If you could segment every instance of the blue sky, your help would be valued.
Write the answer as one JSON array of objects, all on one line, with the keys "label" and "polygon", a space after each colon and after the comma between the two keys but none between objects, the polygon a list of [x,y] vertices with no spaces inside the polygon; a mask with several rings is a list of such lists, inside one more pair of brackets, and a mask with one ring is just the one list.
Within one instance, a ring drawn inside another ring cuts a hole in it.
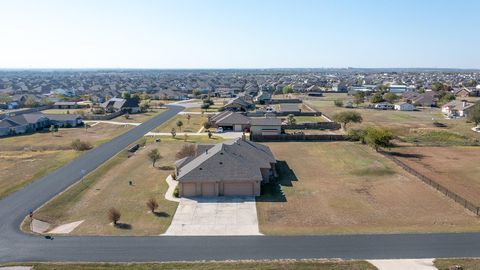
[{"label": "blue sky", "polygon": [[138,0],[124,1],[110,0],[0,0],[0,68],[220,68],[357,67],[439,67],[480,68],[480,1],[474,0],[369,0],[293,0],[289,1],[275,0],[172,0],[168,1]]}]

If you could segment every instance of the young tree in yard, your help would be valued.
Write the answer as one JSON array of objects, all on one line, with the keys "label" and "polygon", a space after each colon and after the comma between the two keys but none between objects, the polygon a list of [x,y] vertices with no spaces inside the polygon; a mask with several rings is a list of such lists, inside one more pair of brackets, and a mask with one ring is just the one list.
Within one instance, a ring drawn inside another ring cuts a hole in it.
[{"label": "young tree in yard", "polygon": [[289,85],[285,86],[284,86],[282,90],[283,95],[285,95],[290,94],[294,92],[293,87]]},{"label": "young tree in yard", "polygon": [[116,208],[112,208],[109,210],[108,217],[109,221],[111,221],[115,227],[120,219],[121,215],[121,214]]},{"label": "young tree in yard", "polygon": [[388,102],[391,103],[395,103],[400,97],[397,95],[393,93],[388,93],[384,95],[384,99]]},{"label": "young tree in yard", "polygon": [[209,129],[208,131],[207,135],[208,133],[208,138],[211,139],[212,137],[212,133]]},{"label": "young tree in yard", "polygon": [[378,152],[381,148],[390,147],[392,146],[391,140],[393,139],[393,135],[390,130],[389,130],[385,128],[371,127],[367,127],[365,131],[364,138],[365,142],[373,148]]},{"label": "young tree in yard", "polygon": [[37,103],[33,97],[29,96],[28,96],[24,103],[25,108],[26,107],[31,107],[29,108],[37,106]]},{"label": "young tree in yard", "polygon": [[373,103],[379,103],[384,101],[384,99],[381,93],[379,92],[375,92],[377,93],[373,94],[370,100]]},{"label": "young tree in yard", "polygon": [[143,112],[149,111],[148,110],[150,107],[150,105],[148,101],[142,101],[140,104],[140,110]]},{"label": "young tree in yard", "polygon": [[475,127],[476,126],[480,125],[480,102],[477,102],[474,107],[470,112],[468,115],[468,120],[471,122],[475,123]]},{"label": "young tree in yard", "polygon": [[125,113],[124,116],[124,118],[128,120],[130,117],[131,116],[127,113]]},{"label": "young tree in yard", "polygon": [[88,132],[88,128],[92,127],[88,124],[86,122],[84,125],[86,134]]},{"label": "young tree in yard", "polygon": [[175,128],[172,128],[171,132],[172,138],[175,138],[176,136],[176,132]]},{"label": "young tree in yard", "polygon": [[159,205],[155,199],[153,198],[152,198],[148,200],[146,204],[149,210],[153,213],[155,213],[155,211],[158,207]]},{"label": "young tree in yard", "polygon": [[365,93],[361,91],[357,91],[354,95],[354,103],[358,106],[360,104],[364,103],[365,97]]},{"label": "young tree in yard", "polygon": [[162,158],[161,157],[161,156],[159,152],[158,153],[158,149],[152,149],[152,150],[148,152],[148,157],[152,162],[152,166],[155,167],[155,162]]},{"label": "young tree in yard", "polygon": [[347,124],[350,123],[361,123],[363,119],[360,113],[351,111],[343,111],[345,112],[340,112],[333,115],[333,120],[337,122],[342,124],[344,130],[348,129],[347,128]]},{"label": "young tree in yard", "polygon": [[123,99],[126,99],[131,98],[131,94],[129,92],[125,91],[124,90],[121,95]]},{"label": "young tree in yard", "polygon": [[176,125],[179,129],[181,132],[181,127],[183,126],[183,122],[180,120],[179,119],[176,123]]},{"label": "young tree in yard", "polygon": [[294,115],[293,114],[289,114],[287,117],[287,121],[289,125],[293,125],[296,124],[296,120]]},{"label": "young tree in yard", "polygon": [[187,121],[188,124],[191,118],[191,115],[189,114],[186,115]]},{"label": "young tree in yard", "polygon": [[343,107],[343,101],[341,99],[337,99],[335,100],[334,101],[334,105],[337,107]]},{"label": "young tree in yard", "polygon": [[209,129],[212,127],[212,123],[209,121],[207,121],[203,123],[203,127],[208,130]]}]

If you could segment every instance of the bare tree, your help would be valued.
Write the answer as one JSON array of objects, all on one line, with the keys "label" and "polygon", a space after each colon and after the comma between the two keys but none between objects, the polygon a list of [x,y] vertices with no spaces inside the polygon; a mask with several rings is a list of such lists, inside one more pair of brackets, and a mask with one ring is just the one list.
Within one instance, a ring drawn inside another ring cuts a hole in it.
[{"label": "bare tree", "polygon": [[109,211],[108,216],[109,220],[115,225],[117,225],[118,221],[120,220],[121,214],[116,208],[111,208]]},{"label": "bare tree", "polygon": [[149,158],[151,162],[152,160],[152,166],[155,167],[155,162],[162,158],[161,157],[161,156],[159,152],[158,153],[158,149],[152,149],[148,154],[148,158]]},{"label": "bare tree", "polygon": [[184,145],[181,149],[176,155],[177,160],[178,159],[181,159],[185,157],[192,156],[194,156],[196,153],[196,148],[194,144],[186,144],[188,145]]},{"label": "bare tree", "polygon": [[146,204],[149,210],[153,213],[155,213],[155,211],[158,207],[159,205],[155,199],[153,198],[152,198],[148,200]]}]

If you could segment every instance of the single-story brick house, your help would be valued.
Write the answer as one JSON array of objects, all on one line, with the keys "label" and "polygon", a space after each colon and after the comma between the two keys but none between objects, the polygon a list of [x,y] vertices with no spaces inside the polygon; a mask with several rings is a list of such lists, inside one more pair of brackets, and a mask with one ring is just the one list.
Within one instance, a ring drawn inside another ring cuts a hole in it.
[{"label": "single-story brick house", "polygon": [[238,132],[244,131],[250,129],[250,118],[238,113],[229,111],[225,111],[212,116],[209,120],[215,128],[221,127],[225,130],[230,130]]},{"label": "single-story brick house", "polygon": [[176,162],[176,178],[179,182],[179,193],[181,197],[210,196],[259,196],[262,183],[268,182],[270,178],[276,176],[275,166],[276,161],[270,149],[266,146],[254,142],[248,141],[244,137],[238,139],[213,145],[199,145],[195,156],[182,158]]}]

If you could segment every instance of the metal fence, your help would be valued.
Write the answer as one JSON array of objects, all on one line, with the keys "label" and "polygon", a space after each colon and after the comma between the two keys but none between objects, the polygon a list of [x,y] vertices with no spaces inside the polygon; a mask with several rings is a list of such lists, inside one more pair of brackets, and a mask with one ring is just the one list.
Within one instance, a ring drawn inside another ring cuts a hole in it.
[{"label": "metal fence", "polygon": [[437,182],[430,178],[420,173],[403,162],[390,154],[385,152],[382,152],[385,156],[401,167],[406,171],[415,176],[421,180],[446,196],[453,200],[457,203],[461,205],[468,210],[474,213],[478,216],[480,213],[480,207],[470,201],[466,199]]}]

